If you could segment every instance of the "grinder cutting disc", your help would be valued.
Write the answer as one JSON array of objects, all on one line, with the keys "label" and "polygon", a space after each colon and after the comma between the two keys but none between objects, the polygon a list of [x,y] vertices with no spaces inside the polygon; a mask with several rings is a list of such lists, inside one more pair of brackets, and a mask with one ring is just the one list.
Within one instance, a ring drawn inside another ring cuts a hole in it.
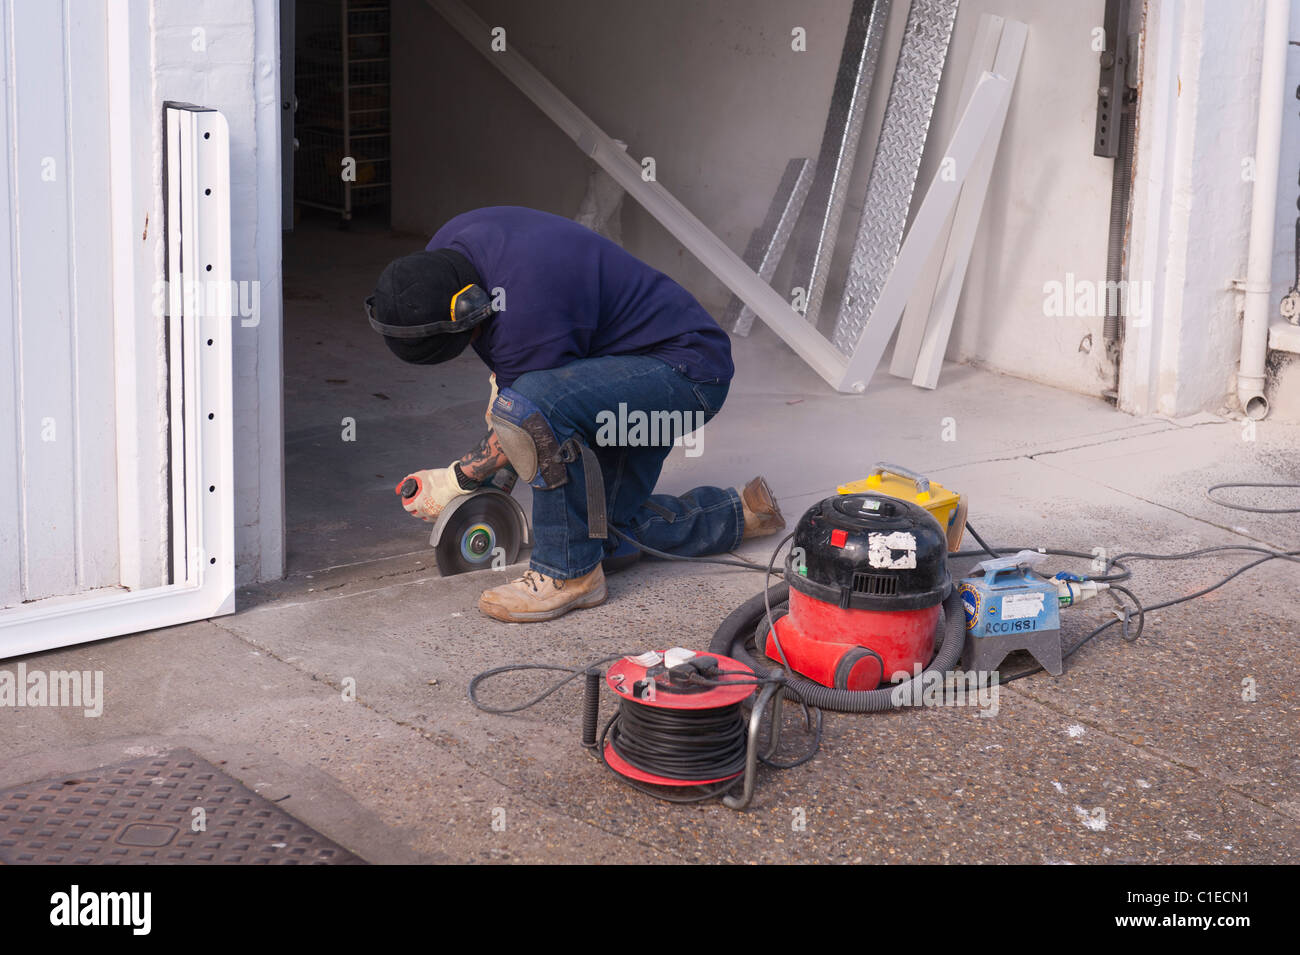
[{"label": "grinder cutting disc", "polygon": [[440,572],[444,576],[491,568],[496,554],[504,559],[497,567],[515,563],[521,547],[518,518],[512,510],[512,501],[503,495],[486,493],[469,495],[452,515],[434,545],[436,563]]}]

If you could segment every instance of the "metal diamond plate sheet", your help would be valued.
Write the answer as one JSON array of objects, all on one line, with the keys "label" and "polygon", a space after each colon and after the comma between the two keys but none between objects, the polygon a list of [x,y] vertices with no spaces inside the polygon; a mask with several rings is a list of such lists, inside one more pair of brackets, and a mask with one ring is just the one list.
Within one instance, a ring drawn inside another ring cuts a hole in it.
[{"label": "metal diamond plate sheet", "polygon": [[805,318],[815,324],[819,314],[847,193],[890,10],[892,0],[854,0],[829,108],[814,179],[807,202],[807,231],[801,244],[796,274],[802,280],[794,282],[807,290]]},{"label": "metal diamond plate sheet", "polygon": [[[166,755],[118,763],[89,772],[54,777],[0,791],[0,864],[361,864],[365,862],[189,751],[177,750]],[[203,830],[194,831],[201,820]]]},{"label": "metal diamond plate sheet", "polygon": [[[806,158],[790,159],[784,172],[764,222],[752,235],[743,260],[765,281],[770,283],[805,203],[812,179],[812,162]],[[733,331],[740,335],[749,335],[756,314],[733,295],[724,318],[724,324],[734,319]]]},{"label": "metal diamond plate sheet", "polygon": [[842,353],[851,354],[868,320],[896,258],[902,239],[958,6],[958,0],[912,0],[899,57],[865,197],[864,208],[849,265],[841,308],[832,341]]}]

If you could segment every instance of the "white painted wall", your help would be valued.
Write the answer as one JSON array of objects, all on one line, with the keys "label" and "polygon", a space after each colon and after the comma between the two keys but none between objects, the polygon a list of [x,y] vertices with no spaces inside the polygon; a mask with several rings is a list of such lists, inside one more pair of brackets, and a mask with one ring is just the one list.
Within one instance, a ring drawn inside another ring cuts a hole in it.
[{"label": "white painted wall", "polygon": [[[1300,212],[1297,202],[1300,197],[1300,98],[1294,94],[1300,86],[1300,53],[1293,50],[1288,58],[1287,83],[1278,193],[1278,204],[1274,258],[1274,289],[1279,298],[1289,290],[1295,281],[1295,221]],[[1300,43],[1300,0],[1291,0],[1290,39],[1293,47]]]},{"label": "white painted wall", "polygon": [[[1152,283],[1154,304],[1152,321],[1129,326],[1122,366],[1121,407],[1134,412],[1176,415],[1234,407],[1235,375],[1240,349],[1241,297],[1231,285],[1245,276],[1253,181],[1250,173],[1257,123],[1263,4],[1257,0],[1228,4],[1207,0],[1152,0],[1147,4],[1129,278]],[[1293,280],[1296,177],[1300,164],[1300,139],[1293,92],[1300,75],[1294,53],[1289,64],[1288,117],[1284,129],[1274,266],[1274,300],[1279,301]],[[1300,35],[1293,11],[1292,37]]]},{"label": "white painted wall", "polygon": [[[229,123],[231,144],[232,276],[236,282],[258,283],[257,313],[235,318],[234,351],[236,534],[236,565],[238,583],[277,578],[283,574],[282,373],[281,210],[278,3],[274,0],[153,0],[153,99],[159,118],[166,100],[189,102],[221,110]],[[160,168],[162,143],[154,140],[152,162]]]},{"label": "white painted wall", "polygon": [[[1300,198],[1300,100],[1294,94],[1300,83],[1300,59],[1295,44],[1300,43],[1300,0],[1292,0],[1289,32],[1292,43],[1288,59],[1287,88],[1284,94],[1286,108],[1282,133],[1276,235],[1273,264],[1273,283],[1274,299],[1279,300],[1295,284],[1295,259],[1296,249],[1295,222],[1300,213],[1297,203]],[[1275,353],[1277,364],[1269,394],[1273,417],[1300,421],[1300,359],[1289,353]]]}]

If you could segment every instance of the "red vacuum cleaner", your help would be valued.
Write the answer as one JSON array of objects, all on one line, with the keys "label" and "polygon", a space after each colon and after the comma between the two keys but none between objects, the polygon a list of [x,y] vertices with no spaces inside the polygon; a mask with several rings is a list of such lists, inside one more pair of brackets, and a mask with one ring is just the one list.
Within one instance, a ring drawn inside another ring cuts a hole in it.
[{"label": "red vacuum cleaner", "polygon": [[942,603],[953,588],[947,565],[948,537],[932,515],[917,504],[882,494],[865,493],[831,497],[811,507],[799,520],[785,567],[790,588],[788,612],[776,619],[766,638],[766,655],[827,688],[870,691],[902,674],[911,679],[917,666],[926,668],[934,654],[934,639]]}]

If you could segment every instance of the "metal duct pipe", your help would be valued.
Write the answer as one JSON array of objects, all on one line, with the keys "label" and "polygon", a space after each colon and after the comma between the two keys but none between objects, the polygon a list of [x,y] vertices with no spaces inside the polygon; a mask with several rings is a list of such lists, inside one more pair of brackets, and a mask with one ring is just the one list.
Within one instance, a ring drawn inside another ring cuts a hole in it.
[{"label": "metal duct pipe", "polygon": [[1268,0],[1265,13],[1255,165],[1241,352],[1237,385],[1237,394],[1243,411],[1250,418],[1263,419],[1270,409],[1264,392],[1272,277],[1272,263],[1280,146],[1283,119],[1289,30],[1290,0]]}]

